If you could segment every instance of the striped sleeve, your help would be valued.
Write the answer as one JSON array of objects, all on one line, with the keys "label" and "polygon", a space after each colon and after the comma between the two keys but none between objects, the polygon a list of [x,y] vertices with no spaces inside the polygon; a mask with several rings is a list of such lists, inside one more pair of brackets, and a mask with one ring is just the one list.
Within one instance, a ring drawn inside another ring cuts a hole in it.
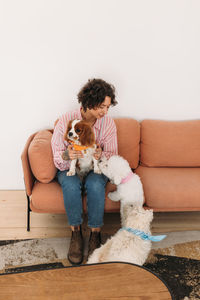
[{"label": "striped sleeve", "polygon": [[117,155],[118,153],[117,135],[117,131],[115,123],[113,119],[112,118],[108,118],[104,121],[106,121],[104,124],[104,128],[102,136],[103,140],[103,149],[102,156],[106,156],[107,160],[108,159],[113,155]]},{"label": "striped sleeve", "polygon": [[69,169],[70,165],[70,161],[66,161],[62,159],[62,153],[66,150],[67,146],[65,144],[63,139],[64,133],[66,129],[67,123],[67,117],[66,119],[63,115],[59,120],[54,130],[51,142],[54,163],[56,167],[57,168],[62,171],[65,170]]}]

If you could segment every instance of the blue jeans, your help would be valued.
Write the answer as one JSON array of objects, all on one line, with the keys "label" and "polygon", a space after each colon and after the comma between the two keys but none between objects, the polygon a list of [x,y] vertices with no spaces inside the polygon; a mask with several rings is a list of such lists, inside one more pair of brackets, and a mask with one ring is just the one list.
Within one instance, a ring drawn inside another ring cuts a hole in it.
[{"label": "blue jeans", "polygon": [[97,174],[92,171],[88,173],[88,174],[82,183],[77,174],[73,176],[66,176],[66,171],[62,171],[58,170],[57,176],[59,184],[61,185],[63,194],[65,208],[67,215],[69,224],[72,226],[77,226],[82,224],[82,214],[83,210],[82,203],[82,192],[86,191],[87,197],[88,227],[94,228],[101,227],[103,224],[104,211],[105,197],[105,187],[108,179],[105,175],[101,174]]}]

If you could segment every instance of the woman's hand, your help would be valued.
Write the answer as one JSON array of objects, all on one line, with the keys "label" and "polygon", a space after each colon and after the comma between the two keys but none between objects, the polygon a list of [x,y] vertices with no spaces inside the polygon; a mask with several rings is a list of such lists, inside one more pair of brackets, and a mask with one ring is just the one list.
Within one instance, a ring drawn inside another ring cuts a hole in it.
[{"label": "woman's hand", "polygon": [[102,154],[102,150],[99,144],[97,144],[97,147],[95,152],[94,155],[93,155],[96,160],[99,160]]},{"label": "woman's hand", "polygon": [[68,149],[68,152],[70,160],[79,159],[77,158],[82,158],[83,156],[82,152],[80,151],[75,150],[73,149],[73,145],[69,145],[67,149]]}]

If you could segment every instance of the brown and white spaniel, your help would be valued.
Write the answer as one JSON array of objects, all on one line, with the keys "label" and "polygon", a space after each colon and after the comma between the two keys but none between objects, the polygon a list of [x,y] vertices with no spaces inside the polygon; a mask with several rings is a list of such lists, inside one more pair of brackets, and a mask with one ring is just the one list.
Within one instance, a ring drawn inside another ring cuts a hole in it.
[{"label": "brown and white spaniel", "polygon": [[83,156],[82,158],[75,159],[71,161],[70,169],[69,170],[66,175],[69,176],[73,176],[77,171],[77,173],[81,179],[91,170],[94,169],[94,173],[102,174],[98,166],[98,162],[93,156],[95,152],[97,146],[95,142],[95,135],[93,129],[86,121],[76,119],[74,120],[69,121],[67,129],[64,138],[68,143],[73,145],[74,150],[77,150],[82,152]]}]

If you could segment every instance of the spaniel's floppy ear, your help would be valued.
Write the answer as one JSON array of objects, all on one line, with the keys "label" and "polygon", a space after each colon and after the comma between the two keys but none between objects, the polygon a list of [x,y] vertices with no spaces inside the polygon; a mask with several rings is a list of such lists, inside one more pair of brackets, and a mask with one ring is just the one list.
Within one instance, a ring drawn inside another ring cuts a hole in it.
[{"label": "spaniel's floppy ear", "polygon": [[87,146],[91,146],[95,144],[95,137],[94,132],[92,128],[88,123],[84,122],[83,121],[80,125],[82,129],[82,130],[79,136],[79,140],[82,145]]},{"label": "spaniel's floppy ear", "polygon": [[71,130],[72,126],[72,121],[74,120],[70,120],[68,123],[67,129],[64,135],[64,140],[68,141],[69,140],[68,137],[68,132]]}]

